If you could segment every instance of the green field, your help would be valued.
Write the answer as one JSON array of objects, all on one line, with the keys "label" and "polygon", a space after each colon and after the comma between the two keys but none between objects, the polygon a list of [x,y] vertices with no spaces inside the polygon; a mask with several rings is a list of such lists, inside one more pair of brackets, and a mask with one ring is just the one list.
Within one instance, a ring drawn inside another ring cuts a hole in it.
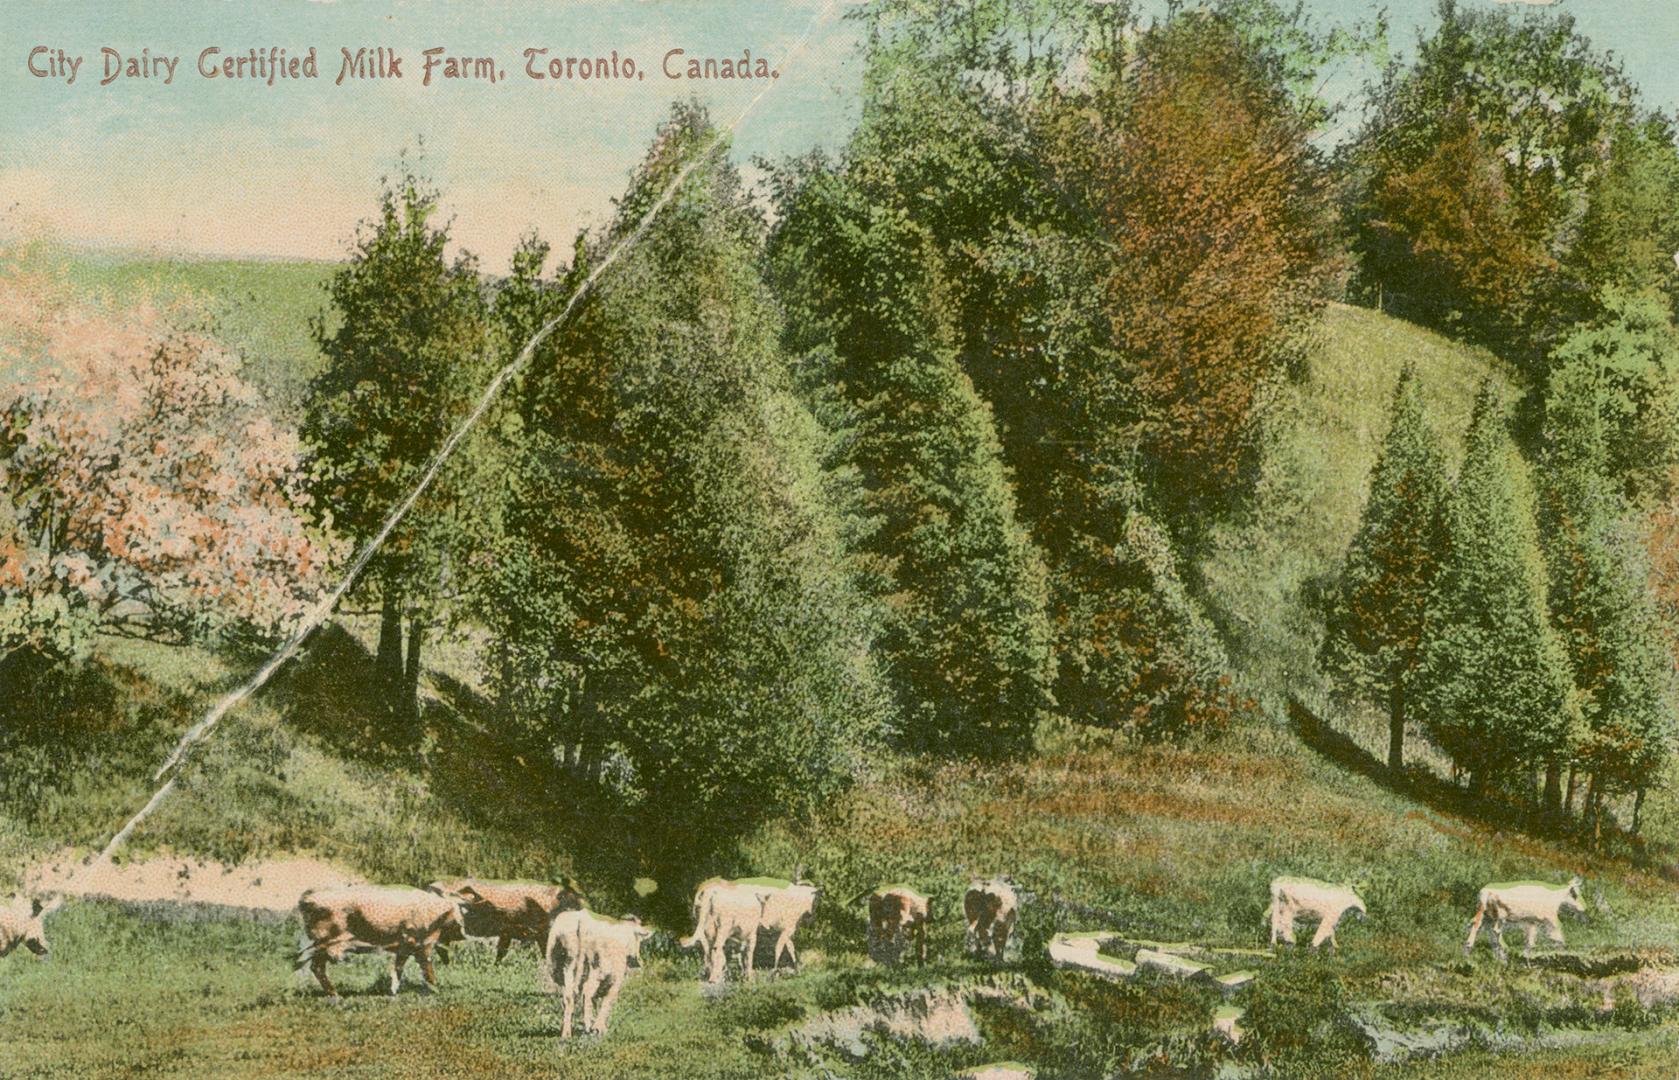
[{"label": "green field", "polygon": [[[1206,747],[1148,748],[1081,731],[1046,731],[1044,753],[1030,762],[989,766],[888,760],[811,820],[776,822],[640,900],[632,883],[652,873],[619,823],[562,787],[519,786],[516,749],[494,738],[470,634],[431,648],[423,720],[407,733],[382,729],[367,693],[373,624],[352,615],[316,637],[305,658],[230,717],[169,804],[136,835],[125,859],[167,852],[231,861],[291,852],[317,855],[377,881],[420,883],[442,875],[576,876],[602,912],[642,911],[658,928],[604,1038],[560,1042],[555,1002],[539,992],[529,949],[496,966],[484,946],[460,946],[433,997],[409,987],[394,1000],[363,992],[383,966],[369,957],[340,970],[347,1004],[335,1009],[290,965],[297,925],[207,909],[74,901],[50,920],[51,959],[19,953],[0,961],[0,1076],[218,1076],[939,1077],[987,1061],[1030,1061],[1045,1079],[1140,1069],[1155,1075],[1239,1075],[1259,1064],[1257,1040],[1232,1053],[1208,1028],[1226,999],[1214,988],[1147,979],[1119,985],[1049,968],[1042,947],[1056,931],[1115,928],[1136,939],[1246,948],[1265,945],[1266,883],[1279,873],[1358,883],[1371,917],[1342,924],[1340,956],[1260,962],[1260,982],[1233,1002],[1275,1001],[1269,1028],[1320,1048],[1318,1076],[1670,1076],[1679,1068],[1679,1012],[1637,1004],[1612,981],[1629,966],[1660,972],[1679,964],[1679,897],[1670,881],[1621,860],[1495,828],[1410,798],[1307,746],[1282,722],[1290,693],[1320,707],[1309,596],[1351,534],[1399,365],[1414,358],[1440,430],[1455,445],[1488,360],[1419,329],[1360,308],[1329,311],[1309,382],[1288,392],[1252,517],[1220,529],[1199,572],[1212,609],[1267,716]],[[149,774],[181,729],[261,659],[112,639],[78,683],[39,703],[38,730],[0,776],[0,892],[28,861],[64,845],[95,848],[150,794]],[[328,268],[309,264],[152,263],[106,255],[77,262],[84,283],[203,290],[278,407],[290,409],[310,370],[304,325]],[[805,970],[715,992],[701,988],[698,956],[678,952],[689,886],[706,875],[792,874],[799,865],[825,892],[799,943]],[[1588,916],[1564,920],[1577,970],[1460,957],[1466,924],[1485,881],[1585,877]],[[927,985],[970,996],[980,1042],[937,1049],[887,1034],[861,1035],[861,1058],[809,1034],[857,1005],[888,1009]],[[874,968],[863,959],[864,909],[845,901],[885,881],[906,882],[934,897],[933,961],[925,972]],[[1022,959],[1001,972],[961,958],[960,891],[969,878],[1009,872],[1025,892]],[[1380,1037],[1452,1052],[1376,1065],[1333,1056],[1353,1036],[1326,1017],[1361,1016]],[[1657,793],[1646,810],[1651,853],[1668,851],[1675,829],[1670,794]],[[1275,1038],[1278,1075],[1310,1075]],[[1333,718],[1368,748],[1361,717]]]}]

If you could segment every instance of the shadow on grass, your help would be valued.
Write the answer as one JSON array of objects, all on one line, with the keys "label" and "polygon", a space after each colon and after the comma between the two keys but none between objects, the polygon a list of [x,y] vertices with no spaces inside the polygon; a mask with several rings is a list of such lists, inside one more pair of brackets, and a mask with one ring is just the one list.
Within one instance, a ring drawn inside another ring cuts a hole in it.
[{"label": "shadow on grass", "polygon": [[1426,805],[1431,810],[1475,824],[1518,833],[1537,840],[1569,842],[1584,856],[1621,861],[1670,881],[1679,882],[1679,865],[1673,864],[1674,852],[1651,844],[1606,820],[1598,850],[1585,851],[1587,839],[1570,826],[1562,826],[1536,808],[1507,801],[1478,797],[1429,771],[1413,766],[1396,778],[1385,763],[1333,727],[1292,695],[1287,704],[1291,725],[1304,744],[1339,767],[1362,776],[1381,787]]}]

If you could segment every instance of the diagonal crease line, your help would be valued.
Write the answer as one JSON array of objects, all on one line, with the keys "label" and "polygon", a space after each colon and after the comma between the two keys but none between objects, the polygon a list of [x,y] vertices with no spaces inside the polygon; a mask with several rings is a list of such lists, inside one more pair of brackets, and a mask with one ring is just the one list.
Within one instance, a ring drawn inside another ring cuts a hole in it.
[{"label": "diagonal crease line", "polygon": [[[185,732],[152,778],[154,782],[172,774],[83,869],[109,861],[139,825],[155,811],[175,788],[179,768],[196,745],[203,741],[232,709],[268,682],[277,670],[296,654],[305,639],[326,620],[363,569],[436,478],[437,474],[515,374],[528,364],[536,349],[564,324],[605,271],[640,240],[693,171],[712,157],[780,80],[772,79],[681,169],[628,235],[618,242],[576,288],[561,311],[536,331],[517,356],[498,371],[481,395],[472,411],[441,445],[418,482],[391,511],[377,533],[362,547],[337,584],[320,598],[277,651],[245,683],[222,698],[204,717]],[[774,68],[783,73],[808,44],[817,27],[827,19],[839,0],[827,0]],[[61,906],[72,879],[48,907],[49,912]]]}]

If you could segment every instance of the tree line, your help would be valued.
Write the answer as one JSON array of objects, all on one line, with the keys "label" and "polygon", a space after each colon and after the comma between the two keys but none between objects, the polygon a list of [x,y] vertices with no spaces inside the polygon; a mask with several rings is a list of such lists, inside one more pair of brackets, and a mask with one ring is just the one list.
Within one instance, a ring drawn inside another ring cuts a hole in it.
[{"label": "tree line", "polygon": [[[438,193],[407,168],[388,183],[328,290],[330,314],[313,328],[325,365],[310,385],[296,442],[244,441],[258,463],[245,490],[273,516],[249,535],[265,566],[199,558],[188,597],[204,608],[243,586],[264,605],[202,633],[259,632],[295,608],[334,550],[367,541],[470,409],[480,389],[561,307],[616,243],[640,236],[551,337],[364,573],[356,591],[381,611],[375,667],[395,724],[412,723],[427,638],[460,623],[487,630],[484,664],[504,731],[550,774],[724,836],[767,814],[812,809],[881,750],[1000,758],[1028,754],[1046,725],[1096,726],[1148,741],[1212,736],[1255,707],[1234,675],[1195,569],[1213,526],[1248,512],[1278,399],[1308,374],[1313,332],[1325,303],[1348,295],[1488,345],[1509,365],[1514,400],[1483,389],[1455,479],[1411,373],[1401,383],[1365,512],[1326,606],[1322,666],[1346,692],[1388,707],[1395,769],[1414,720],[1482,792],[1532,784],[1551,810],[1649,787],[1670,754],[1673,575],[1656,539],[1674,531],[1678,157],[1669,123],[1561,14],[1440,10],[1439,28],[1379,78],[1354,138],[1331,150],[1315,139],[1344,109],[1320,97],[1324,66],[1372,41],[1322,32],[1272,0],[1226,0],[1145,20],[1127,4],[1058,0],[882,1],[861,10],[864,76],[858,123],[836,151],[768,163],[762,190],[749,191],[703,108],[674,106],[601,231],[580,233],[563,254],[532,233],[498,278],[452,248]],[[40,399],[12,392],[0,405],[0,479],[11,498],[0,536],[4,657],[70,658],[109,617],[57,541],[58,506],[35,461],[74,468],[66,442],[43,440]],[[116,527],[117,507],[71,546],[96,571],[145,570]],[[120,609],[141,634],[186,625],[160,595]],[[225,431],[249,396],[227,372],[212,427]],[[52,612],[78,611],[73,646]],[[12,334],[16,356],[51,351]]]}]

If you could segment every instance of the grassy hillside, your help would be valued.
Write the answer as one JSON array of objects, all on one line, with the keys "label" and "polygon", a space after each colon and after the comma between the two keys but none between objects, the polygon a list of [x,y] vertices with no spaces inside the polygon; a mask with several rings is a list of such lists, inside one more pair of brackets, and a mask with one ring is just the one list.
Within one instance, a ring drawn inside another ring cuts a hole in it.
[{"label": "grassy hillside", "polygon": [[[459,949],[436,997],[354,995],[337,1011],[289,967],[296,926],[209,910],[73,902],[51,921],[54,957],[0,959],[0,1022],[7,1027],[6,1076],[210,1075],[716,1077],[783,1075],[935,1078],[983,1061],[1030,1060],[1046,1080],[1145,1067],[1162,1076],[1254,1064],[1252,1045],[1234,1055],[1207,1031],[1224,999],[1216,989],[1154,980],[1113,985],[1047,967],[1042,945],[1061,929],[1115,929],[1137,939],[1260,948],[1267,881],[1280,872],[1357,882],[1371,918],[1342,926],[1340,957],[1256,962],[1261,982],[1236,1003],[1276,1002],[1271,1027],[1319,1047],[1322,1075],[1671,1075],[1679,1015],[1659,999],[1639,1006],[1613,973],[1643,964],[1657,983],[1679,966],[1679,900],[1669,883],[1618,862],[1511,835],[1414,801],[1306,747],[1282,727],[1248,726],[1213,747],[1159,750],[1069,733],[1032,763],[992,766],[887,762],[811,820],[776,822],[689,875],[805,872],[826,889],[816,917],[799,938],[804,971],[711,993],[700,986],[698,957],[675,950],[689,880],[666,879],[645,903],[630,884],[649,872],[628,829],[566,788],[525,785],[516,748],[491,736],[470,639],[432,647],[421,723],[392,730],[368,695],[372,625],[350,616],[315,637],[305,659],[230,717],[170,803],[137,834],[126,858],[167,851],[231,861],[284,852],[315,854],[375,880],[421,882],[446,874],[575,875],[608,913],[639,907],[660,927],[606,1037],[561,1045],[554,1002],[539,993],[528,950],[497,967],[481,947]],[[1351,536],[1399,364],[1414,358],[1442,434],[1455,444],[1487,358],[1368,310],[1332,309],[1310,380],[1291,393],[1252,518],[1219,532],[1203,578],[1246,676],[1274,703],[1293,690],[1313,697],[1311,593]],[[80,683],[43,697],[0,775],[0,879],[60,844],[95,847],[150,793],[148,774],[176,734],[259,659],[111,640]],[[223,318],[272,350],[251,367],[279,397],[307,378],[296,329],[315,303],[321,266],[84,260],[88,279],[119,287],[154,279],[213,292]],[[1589,914],[1565,926],[1588,971],[1460,958],[1466,921],[1486,880],[1586,877]],[[967,995],[982,1043],[933,1049],[891,1035],[860,1034],[861,1058],[811,1034],[842,1009],[889,1006],[928,984]],[[936,897],[928,971],[877,969],[863,960],[864,912],[848,898],[882,881],[910,881]],[[967,878],[1010,872],[1025,892],[1022,959],[1001,974],[961,956],[960,892]],[[1356,1014],[1385,1042],[1462,1048],[1450,1057],[1364,1066],[1332,1057],[1353,1035],[1327,1017]],[[338,981],[353,990],[374,980],[380,960],[356,960]]]},{"label": "grassy hillside", "polygon": [[1210,555],[1201,568],[1216,614],[1238,666],[1277,704],[1290,692],[1315,697],[1321,692],[1314,660],[1319,620],[1310,608],[1313,594],[1335,570],[1355,530],[1367,495],[1367,478],[1386,430],[1393,392],[1404,363],[1414,362],[1428,413],[1455,469],[1477,388],[1485,377],[1511,389],[1491,354],[1458,344],[1430,331],[1368,309],[1333,304],[1326,313],[1306,382],[1285,392],[1266,452],[1258,493],[1244,518],[1216,530]]}]

